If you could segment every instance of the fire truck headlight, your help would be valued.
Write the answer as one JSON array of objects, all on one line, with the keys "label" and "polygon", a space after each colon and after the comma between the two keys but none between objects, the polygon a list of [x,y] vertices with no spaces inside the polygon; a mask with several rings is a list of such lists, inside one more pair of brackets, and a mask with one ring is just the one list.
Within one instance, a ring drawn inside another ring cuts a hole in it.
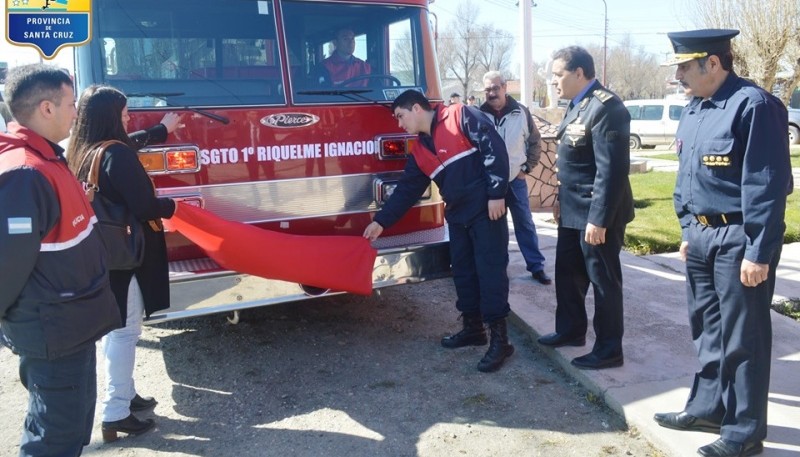
[{"label": "fire truck headlight", "polygon": [[384,160],[403,159],[407,158],[410,153],[416,138],[408,135],[388,135],[378,137],[378,141],[380,146],[379,153],[379,159]]},{"label": "fire truck headlight", "polygon": [[167,171],[195,171],[199,169],[198,162],[197,151],[193,149],[188,149],[184,150],[179,150],[167,151],[166,154]]},{"label": "fire truck headlight", "polygon": [[190,145],[176,146],[162,146],[142,149],[138,154],[139,159],[147,172],[152,175],[156,175],[176,173],[190,173],[200,171],[199,150],[196,146]]},{"label": "fire truck headlight", "polygon": [[374,197],[376,203],[379,207],[383,205],[388,199],[394,191],[397,185],[397,179],[390,179],[376,178],[373,185]]},{"label": "fire truck headlight", "polygon": [[148,173],[155,172],[164,172],[166,168],[165,164],[164,155],[159,152],[148,152],[146,153],[142,152],[138,154],[138,156],[140,162]]},{"label": "fire truck headlight", "polygon": [[383,200],[385,201],[389,199],[393,193],[397,186],[397,185],[396,181],[392,183],[387,183],[383,184],[382,188]]},{"label": "fire truck headlight", "polygon": [[[380,207],[389,199],[396,189],[399,181],[395,176],[390,178],[386,177],[374,179],[373,189],[374,193],[374,198],[377,206]],[[432,194],[432,190],[430,186],[423,192],[420,198],[420,201],[429,200]]]}]

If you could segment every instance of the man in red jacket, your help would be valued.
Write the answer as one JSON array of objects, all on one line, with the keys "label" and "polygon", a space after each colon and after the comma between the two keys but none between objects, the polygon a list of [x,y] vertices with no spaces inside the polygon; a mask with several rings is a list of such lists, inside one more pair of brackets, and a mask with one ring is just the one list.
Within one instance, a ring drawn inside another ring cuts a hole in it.
[{"label": "man in red jacket", "polygon": [[20,456],[78,456],[90,441],[96,398],[96,341],[111,330],[121,326],[120,315],[111,292],[105,261],[105,249],[94,226],[96,218],[82,188],[67,167],[57,143],[67,137],[76,115],[74,88],[68,75],[56,67],[37,64],[12,69],[6,83],[7,102],[16,120],[9,125],[9,133],[0,135],[0,326],[3,343],[20,357],[20,380],[31,396],[20,446]]}]

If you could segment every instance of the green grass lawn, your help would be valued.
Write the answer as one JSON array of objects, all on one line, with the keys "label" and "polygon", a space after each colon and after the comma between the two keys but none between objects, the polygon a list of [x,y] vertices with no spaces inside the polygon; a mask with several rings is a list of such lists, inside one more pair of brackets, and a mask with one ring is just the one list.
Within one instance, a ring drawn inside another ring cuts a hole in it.
[{"label": "green grass lawn", "polygon": [[672,160],[677,161],[678,159],[676,152],[672,151],[674,152],[668,152],[659,154],[649,155],[643,157],[641,158],[647,159],[651,159]]},{"label": "green grass lawn", "polygon": [[[650,172],[630,175],[633,192],[636,217],[627,227],[625,238],[625,249],[637,254],[643,255],[677,251],[680,244],[681,230],[674,210],[672,197],[676,178],[676,172]],[[788,198],[785,222],[787,227],[784,239],[786,243],[800,241],[800,192],[796,190]],[[800,148],[795,152],[800,156]]]},{"label": "green grass lawn", "polygon": [[800,298],[790,298],[790,299],[774,302],[773,301],[772,308],[776,311],[797,321],[800,322]]}]

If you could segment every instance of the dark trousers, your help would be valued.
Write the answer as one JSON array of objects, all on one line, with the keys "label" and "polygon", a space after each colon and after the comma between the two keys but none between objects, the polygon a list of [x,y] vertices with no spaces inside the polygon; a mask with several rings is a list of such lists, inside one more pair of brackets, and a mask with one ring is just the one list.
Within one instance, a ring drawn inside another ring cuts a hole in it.
[{"label": "dark trousers", "polygon": [[20,380],[29,393],[29,402],[20,447],[20,457],[24,456],[73,457],[81,455],[83,446],[90,443],[96,400],[96,347],[92,346],[73,354],[53,360],[21,356],[19,370]]},{"label": "dark trousers", "polygon": [[452,270],[457,296],[457,309],[463,313],[471,313],[480,312],[486,324],[507,317],[510,311],[508,300],[509,282],[507,274],[508,258],[508,239],[509,235],[506,216],[496,221],[484,217],[470,225],[458,224],[449,224],[450,246]]},{"label": "dark trousers", "polygon": [[557,303],[556,316],[556,332],[571,337],[584,336],[587,330],[587,318],[585,299],[589,284],[593,286],[595,309],[593,323],[596,339],[592,352],[602,358],[614,357],[622,354],[622,338],[624,330],[622,276],[619,254],[623,243],[625,227],[607,227],[605,244],[599,245],[590,245],[585,242],[585,230],[581,230],[559,227],[556,250],[555,281]]},{"label": "dark trousers", "polygon": [[755,287],[746,287],[740,281],[740,270],[746,246],[746,238],[742,224],[712,228],[693,223],[687,234],[688,248],[686,265],[689,319],[693,338],[701,368],[696,374],[686,409],[692,415],[722,423],[721,437],[740,442],[764,440],[767,430],[767,408],[771,362],[772,330],[770,316],[770,307],[775,285],[776,270],[780,255],[780,249],[774,255],[766,281]]}]

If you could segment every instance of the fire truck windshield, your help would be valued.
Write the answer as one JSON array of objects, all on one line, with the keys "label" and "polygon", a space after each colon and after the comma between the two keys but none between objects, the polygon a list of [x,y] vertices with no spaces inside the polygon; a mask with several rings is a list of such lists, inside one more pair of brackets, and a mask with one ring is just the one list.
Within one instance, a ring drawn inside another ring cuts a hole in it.
[{"label": "fire truck windshield", "polygon": [[[360,99],[351,99],[354,103],[365,100],[390,101],[405,89],[414,88],[425,91],[428,84],[424,67],[422,31],[427,25],[427,12],[418,6],[354,3],[337,0],[321,1],[284,0],[277,6],[275,0],[195,0],[190,3],[177,0],[139,0],[132,2],[113,0],[94,0],[93,44],[77,51],[103,57],[81,60],[92,68],[81,68],[82,73],[92,75],[91,82],[111,84],[129,94],[144,95],[128,98],[131,107],[262,105],[320,103],[343,103],[342,91],[354,90],[369,92]],[[282,22],[286,37],[278,37],[278,26]],[[146,96],[168,92],[171,97]]]}]

